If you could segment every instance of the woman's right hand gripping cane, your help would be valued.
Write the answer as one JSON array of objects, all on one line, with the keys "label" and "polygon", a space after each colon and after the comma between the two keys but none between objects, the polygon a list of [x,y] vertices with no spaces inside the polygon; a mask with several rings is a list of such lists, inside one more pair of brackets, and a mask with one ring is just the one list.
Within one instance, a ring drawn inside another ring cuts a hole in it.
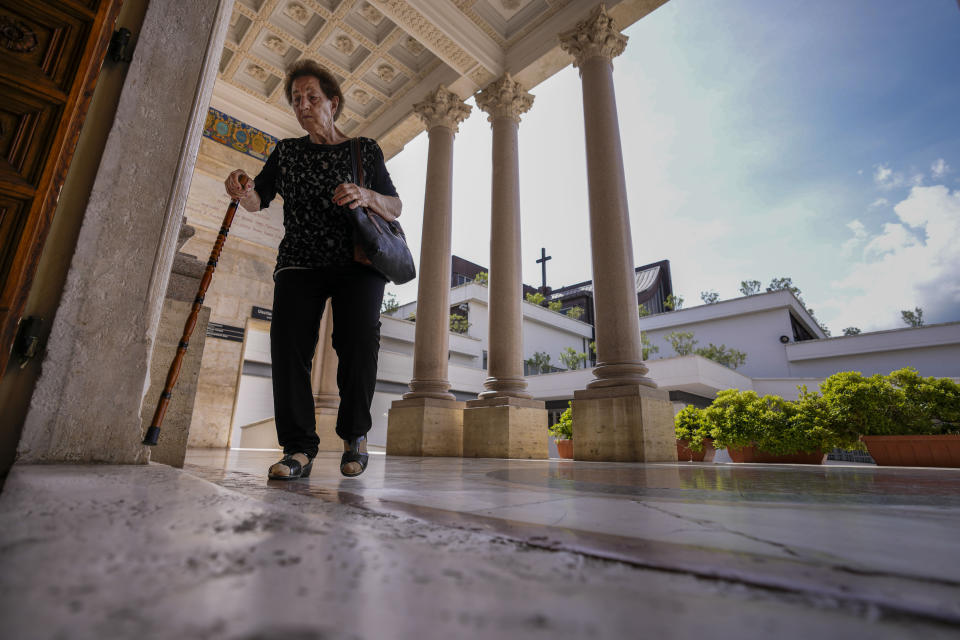
[{"label": "woman's right hand gripping cane", "polygon": [[[259,195],[254,189],[254,182],[242,169],[238,169],[231,172],[224,182],[225,190],[228,196],[232,199],[239,199],[241,206],[248,211],[258,211],[260,208],[260,200]],[[241,179],[245,181],[241,185]]]}]

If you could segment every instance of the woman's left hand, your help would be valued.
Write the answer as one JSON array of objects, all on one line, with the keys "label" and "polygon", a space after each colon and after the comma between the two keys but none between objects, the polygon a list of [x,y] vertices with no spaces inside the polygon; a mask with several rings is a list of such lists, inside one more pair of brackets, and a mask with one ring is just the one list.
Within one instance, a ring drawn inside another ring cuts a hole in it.
[{"label": "woman's left hand", "polygon": [[364,207],[368,206],[367,199],[367,190],[352,183],[343,183],[336,188],[333,197],[333,202],[337,205],[342,206],[347,205],[350,209],[354,209],[359,206]]}]

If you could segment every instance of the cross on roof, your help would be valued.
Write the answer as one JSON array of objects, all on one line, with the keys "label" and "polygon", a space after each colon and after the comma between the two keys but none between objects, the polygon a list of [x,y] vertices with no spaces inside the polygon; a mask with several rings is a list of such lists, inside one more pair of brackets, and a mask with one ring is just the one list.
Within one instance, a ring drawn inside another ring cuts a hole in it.
[{"label": "cross on roof", "polygon": [[552,256],[546,256],[545,248],[541,248],[541,258],[536,261],[537,263],[541,264],[542,268],[542,288],[541,290],[545,293],[547,289],[546,278],[546,261],[552,259]]}]

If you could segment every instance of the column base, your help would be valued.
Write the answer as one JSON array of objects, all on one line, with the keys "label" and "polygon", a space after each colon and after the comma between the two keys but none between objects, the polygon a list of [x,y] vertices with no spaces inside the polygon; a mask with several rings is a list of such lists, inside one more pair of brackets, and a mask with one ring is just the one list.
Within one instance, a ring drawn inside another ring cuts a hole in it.
[{"label": "column base", "polygon": [[317,407],[315,411],[317,434],[319,438],[318,450],[330,452],[343,452],[343,440],[335,433],[338,410],[324,407]]},{"label": "column base", "polygon": [[463,415],[465,403],[461,401],[431,398],[415,398],[394,401],[388,413],[387,446],[386,455],[461,457],[463,452]]},{"label": "column base", "polygon": [[548,458],[547,412],[543,402],[515,397],[494,397],[467,402],[463,415],[463,457],[544,459]]},{"label": "column base", "polygon": [[677,457],[673,409],[668,392],[650,388],[644,385],[629,385],[575,391],[573,403],[574,459],[589,461],[639,462],[677,462]]}]

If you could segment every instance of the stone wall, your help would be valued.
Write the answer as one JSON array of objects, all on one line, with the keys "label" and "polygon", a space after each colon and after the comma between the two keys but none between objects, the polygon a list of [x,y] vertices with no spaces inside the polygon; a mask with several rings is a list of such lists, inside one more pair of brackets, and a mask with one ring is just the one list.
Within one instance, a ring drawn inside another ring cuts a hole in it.
[{"label": "stone wall", "polygon": [[199,138],[233,4],[232,0],[215,3],[187,3],[159,0],[150,2],[86,208],[66,282],[50,336],[42,373],[33,395],[18,449],[21,462],[82,462],[145,463],[149,455],[141,443],[140,411],[148,382],[150,358],[175,250],[182,210],[199,142]]},{"label": "stone wall", "polygon": [[[273,283],[272,276],[277,254],[275,249],[233,237],[228,237],[204,304],[211,308],[210,321],[243,328],[251,315],[252,306],[273,307]],[[188,443],[189,447],[225,447],[229,445],[231,422],[242,361],[242,343],[209,337],[205,345],[200,371]],[[216,239],[218,231],[200,226],[190,215],[188,206],[188,218],[191,224],[197,227],[197,233],[184,245],[183,252],[196,256],[205,262]]]}]

